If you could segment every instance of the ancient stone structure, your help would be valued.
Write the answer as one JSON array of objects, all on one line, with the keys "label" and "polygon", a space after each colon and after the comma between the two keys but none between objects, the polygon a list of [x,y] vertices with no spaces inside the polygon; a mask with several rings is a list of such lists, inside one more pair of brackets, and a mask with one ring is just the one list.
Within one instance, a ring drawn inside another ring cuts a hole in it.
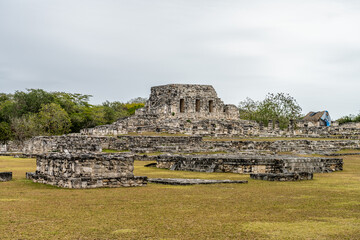
[{"label": "ancient stone structure", "polygon": [[0,182],[2,182],[11,181],[12,179],[12,172],[0,172]]},{"label": "ancient stone structure", "polygon": [[111,140],[107,137],[103,136],[96,136],[96,137],[77,134],[68,134],[70,135],[52,136],[37,136],[27,140],[23,142],[11,141],[3,145],[3,152],[15,152],[27,154],[39,154],[49,152],[64,152],[64,151],[72,153],[73,152],[102,152],[102,147],[105,143],[105,148]]},{"label": "ancient stone structure", "polygon": [[[112,124],[82,130],[80,134],[73,134],[58,136],[35,137],[24,142],[10,142],[0,146],[0,154],[17,153],[30,155],[39,154],[37,161],[37,172],[26,176],[37,182],[41,182],[63,187],[78,188],[145,185],[146,178],[132,176],[132,160],[157,160],[158,167],[176,170],[233,172],[238,173],[266,173],[283,174],[303,172],[330,172],[342,169],[342,160],[326,158],[302,158],[293,156],[275,155],[285,153],[314,153],[331,155],[342,149],[360,149],[360,128],[357,124],[324,126],[296,125],[294,120],[288,129],[280,129],[277,122],[272,122],[266,127],[253,121],[240,120],[237,106],[224,104],[211,85],[170,84],[162,86],[152,87],[150,96],[144,107],[136,111],[135,115],[121,119]],[[253,137],[293,137],[310,138],[314,140],[291,139],[274,141],[262,140],[240,140]],[[131,152],[135,155],[123,155],[101,154],[103,149]],[[286,179],[302,178],[296,175],[287,176]],[[199,155],[205,153],[226,153],[228,154]],[[276,179],[276,176],[268,175],[268,179]],[[329,138],[327,141],[315,138]],[[167,153],[176,155],[161,155]]]},{"label": "ancient stone structure", "polygon": [[65,151],[71,153],[75,152],[77,153],[98,152],[102,152],[102,144],[110,140],[106,137],[96,137],[80,135],[64,135],[60,136],[42,136],[34,137],[24,143],[22,150],[23,153],[39,154],[49,152],[63,152]]},{"label": "ancient stone structure", "polygon": [[168,153],[176,153],[180,152],[184,153],[205,152],[222,152],[235,153],[241,151],[267,151],[271,153],[285,152],[304,153],[330,154],[343,149],[360,149],[360,140],[345,140],[341,139],[337,140],[298,140],[294,139],[273,141],[247,141],[234,139],[230,141],[213,138],[204,139],[199,136],[121,136],[115,137],[97,136],[75,135],[64,135],[62,136],[55,136],[35,137],[23,143],[21,147],[17,146],[19,152],[32,155],[50,152],[84,153],[89,152],[100,152],[104,149],[109,149],[121,151],[130,151],[134,153],[151,153],[155,152]]},{"label": "ancient stone structure", "polygon": [[240,120],[238,108],[234,105],[226,105],[218,97],[213,87],[209,85],[171,84],[162,86],[152,87],[149,99],[146,103],[145,107],[137,110],[135,115],[127,118],[120,119],[114,123],[109,125],[104,125],[82,130],[81,134],[102,136],[109,135],[118,135],[136,132],[139,133],[150,132],[182,133],[187,135],[212,136],[240,136],[281,137],[316,137],[335,138],[360,139],[360,126],[355,124],[339,126],[335,124],[325,127],[323,125],[324,119],[330,122],[330,117],[323,117],[328,116],[328,112],[321,112],[314,115],[318,121],[316,123],[306,124],[310,121],[299,121],[296,125],[294,120],[288,129],[280,129],[278,123],[270,123],[267,128],[253,121]]},{"label": "ancient stone structure", "polygon": [[[321,127],[301,127],[294,130],[290,132],[290,134],[286,136],[295,137],[303,137],[322,138],[326,138],[347,139],[360,139],[360,128],[358,128],[353,125],[339,125],[341,126]],[[283,132],[283,136],[287,135],[285,134],[287,133]],[[279,135],[275,135],[273,136],[277,136]]]},{"label": "ancient stone structure", "polygon": [[360,148],[360,140],[296,140],[260,141],[251,141],[237,140],[235,139],[230,141],[214,139],[206,139],[196,136],[183,137],[175,136],[120,136],[122,137],[112,139],[107,148],[119,150],[128,150],[133,152],[142,153],[160,152],[165,153],[175,153],[180,152],[184,153],[203,152],[226,152],[233,153],[241,151],[252,151],[256,152],[263,151],[267,151],[270,153],[286,152],[303,153],[313,153],[326,154],[338,151],[344,149],[356,149]]},{"label": "ancient stone structure", "polygon": [[165,155],[158,156],[157,162],[157,167],[173,170],[195,171],[204,172],[220,172],[243,173],[247,174],[256,173],[290,173],[299,172],[320,173],[338,171],[343,170],[343,160],[340,158],[334,158],[318,157],[314,158],[310,157],[301,157],[282,155],[265,155],[253,154],[255,155],[237,154],[232,155],[226,154],[202,155]]},{"label": "ancient stone structure", "polygon": [[109,143],[108,147],[109,149],[124,150],[129,150],[133,152],[139,153],[160,152],[192,152],[196,149],[201,148],[203,142],[202,137],[196,136],[119,136],[116,140]]},{"label": "ancient stone structure", "polygon": [[122,119],[112,124],[100,126],[89,129],[83,129],[80,133],[88,135],[113,135],[126,134],[130,132],[157,132],[180,133],[195,135],[237,135],[248,134],[249,130],[255,131],[259,125],[255,123],[239,119],[239,109],[234,105],[226,105],[220,99],[212,86],[208,85],[170,84],[169,85],[159,86],[151,88],[151,94],[144,108],[138,109],[134,116]]},{"label": "ancient stone structure", "polygon": [[189,185],[206,184],[210,184],[229,183],[235,183],[239,184],[248,183],[248,181],[240,180],[218,180],[198,179],[190,179],[170,178],[150,178],[147,180],[151,183],[156,183],[170,185]]},{"label": "ancient stone structure", "polygon": [[137,113],[139,115],[156,115],[161,118],[169,118],[176,119],[180,118],[187,119],[194,119],[198,120],[205,119],[228,119],[239,120],[239,111],[235,105],[225,105],[217,95],[214,89],[211,85],[201,85],[179,84],[170,84],[168,85],[152,87],[150,97],[146,103],[145,108],[139,109]]},{"label": "ancient stone structure", "polygon": [[257,180],[277,181],[293,181],[308,180],[312,180],[313,178],[313,173],[305,172],[297,172],[295,173],[264,173],[254,174],[250,174],[250,178]]},{"label": "ancient stone structure", "polygon": [[27,177],[31,179],[35,182],[48,184],[66,188],[86,188],[109,187],[116,187],[143,186],[147,184],[147,177],[134,177],[133,170],[134,155],[130,154],[116,154],[88,153],[84,154],[74,153],[70,154],[60,153],[47,153],[38,155],[36,160],[37,164],[36,172],[32,174],[27,174]]}]

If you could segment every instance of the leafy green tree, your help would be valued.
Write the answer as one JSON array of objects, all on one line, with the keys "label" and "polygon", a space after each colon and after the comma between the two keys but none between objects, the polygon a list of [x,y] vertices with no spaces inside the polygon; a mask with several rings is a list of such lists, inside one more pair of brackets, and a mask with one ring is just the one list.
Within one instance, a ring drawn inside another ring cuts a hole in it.
[{"label": "leafy green tree", "polygon": [[7,122],[1,122],[0,125],[0,143],[5,143],[9,140],[10,140],[12,136],[12,132],[10,126]]},{"label": "leafy green tree", "polygon": [[85,118],[84,127],[87,128],[94,127],[94,126],[106,124],[105,116],[105,112],[103,107],[101,106],[91,106],[93,107],[89,107],[85,108],[84,114]]},{"label": "leafy green tree", "polygon": [[296,100],[288,94],[283,93],[279,93],[275,94],[269,93],[263,101],[257,102],[249,98],[242,102],[241,101],[239,106],[240,110],[240,117],[243,119],[254,120],[267,126],[270,119],[274,122],[278,121],[281,128],[286,128],[289,124],[291,119],[298,119],[301,115],[301,108],[298,104]]},{"label": "leafy green tree", "polygon": [[24,114],[33,113],[37,113],[41,110],[42,105],[47,104],[54,102],[54,95],[41,89],[27,89],[27,92],[17,91],[15,93],[13,97],[16,104],[15,106],[17,114],[17,118],[18,117]]},{"label": "leafy green tree", "polygon": [[4,102],[8,100],[11,100],[12,96],[11,94],[1,93],[0,94],[0,103]]},{"label": "leafy green tree", "polygon": [[76,93],[54,92],[55,99],[55,103],[57,103],[67,112],[69,116],[71,121],[71,125],[70,132],[79,132],[83,128],[89,125],[88,120],[89,122],[88,116],[92,106],[88,102],[91,95],[85,95]]},{"label": "leafy green tree", "polygon": [[126,108],[125,104],[117,101],[113,102],[106,101],[101,105],[104,107],[105,115],[105,117],[104,115],[107,124],[108,124],[112,123],[121,118],[126,117],[130,115],[127,108]]},{"label": "leafy green tree", "polygon": [[2,126],[4,131],[2,139],[9,139],[5,125],[10,126],[11,132],[11,138],[18,140],[23,140],[30,137],[38,135],[62,134],[70,132],[78,132],[82,129],[104,124],[110,124],[121,118],[129,116],[135,113],[135,110],[144,106],[146,99],[140,97],[133,99],[126,103],[105,101],[102,105],[92,105],[88,102],[91,95],[86,95],[77,93],[55,92],[47,92],[41,89],[28,89],[25,91],[17,91],[13,94],[0,93],[0,122],[5,122]]},{"label": "leafy green tree", "polygon": [[135,111],[140,108],[144,107],[146,105],[143,103],[129,103],[125,104],[125,106],[127,109],[129,115],[131,115],[135,114]]},{"label": "leafy green tree", "polygon": [[59,135],[67,133],[70,131],[71,122],[67,112],[58,104],[54,103],[49,103],[51,104],[46,104],[42,106],[39,113],[38,114],[38,122],[42,131],[45,135]]},{"label": "leafy green tree", "polygon": [[243,102],[242,100],[239,104],[239,107],[240,115],[242,119],[252,120],[256,120],[256,112],[260,102],[252,100],[251,98],[247,97]]},{"label": "leafy green tree", "polygon": [[133,99],[132,99],[125,104],[126,109],[127,107],[128,115],[133,115],[137,109],[144,107],[147,100],[146,98],[138,97]]},{"label": "leafy green tree", "polygon": [[21,141],[25,140],[34,136],[41,135],[41,131],[39,126],[38,119],[37,115],[33,113],[29,113],[20,117],[12,118],[11,121],[11,127],[14,139],[20,141]]},{"label": "leafy green tree", "polygon": [[4,121],[10,123],[10,119],[14,117],[19,116],[19,115],[16,111],[16,106],[15,102],[11,99],[8,99],[1,102],[0,103],[0,121]]},{"label": "leafy green tree", "polygon": [[345,116],[342,117],[337,120],[339,123],[340,124],[348,123],[353,122],[360,122],[360,112],[358,115],[354,115],[352,114]]},{"label": "leafy green tree", "polygon": [[88,103],[91,96],[92,95],[86,95],[75,93],[76,94],[71,93],[59,92],[55,92],[53,93],[55,100],[54,102],[59,104],[64,110],[70,114],[71,113],[75,111],[76,111],[76,107],[81,107],[79,106],[88,107],[92,106]]}]

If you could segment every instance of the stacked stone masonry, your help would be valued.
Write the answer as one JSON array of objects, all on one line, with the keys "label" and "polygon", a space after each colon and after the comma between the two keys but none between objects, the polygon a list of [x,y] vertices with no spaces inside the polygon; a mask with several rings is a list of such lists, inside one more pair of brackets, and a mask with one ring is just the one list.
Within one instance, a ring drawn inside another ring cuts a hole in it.
[{"label": "stacked stone masonry", "polygon": [[292,173],[297,172],[320,173],[337,171],[341,171],[343,168],[343,160],[340,158],[335,158],[315,157],[317,158],[276,155],[271,156],[267,155],[250,155],[238,154],[234,155],[224,154],[220,154],[216,155],[159,155],[157,161],[157,167],[173,170],[193,171],[204,172],[226,172],[247,174],[256,173]]},{"label": "stacked stone masonry", "polygon": [[150,178],[147,180],[151,183],[156,183],[170,185],[187,185],[206,184],[217,184],[232,183],[241,184],[248,183],[248,181],[242,180],[218,180],[198,179],[190,179],[172,178]]},{"label": "stacked stone masonry", "polygon": [[277,173],[279,174],[273,173],[264,173],[254,174],[250,174],[250,178],[257,180],[276,181],[293,181],[308,180],[312,180],[313,178],[313,173],[305,172],[300,172],[296,173]]},{"label": "stacked stone masonry", "polygon": [[165,118],[204,119],[239,119],[239,112],[236,106],[232,105],[225,105],[218,96],[214,88],[210,85],[173,84],[160,86],[152,87],[150,97],[143,109],[138,111],[138,115],[155,115]]},{"label": "stacked stone masonry", "polygon": [[118,187],[143,186],[147,184],[147,177],[134,177],[133,170],[134,155],[130,154],[97,154],[93,153],[81,154],[49,153],[37,155],[37,166],[35,174],[27,174],[27,176],[35,182],[48,184],[65,188],[86,188],[109,187]]},{"label": "stacked stone masonry", "polygon": [[136,153],[149,153],[153,152],[172,153],[176,153],[181,152],[185,153],[202,152],[224,152],[235,153],[241,151],[267,151],[270,153],[287,152],[302,153],[310,153],[329,154],[344,149],[360,149],[360,140],[297,140],[259,141],[253,141],[233,140],[229,141],[216,139],[204,139],[199,136],[121,136],[117,137],[95,136],[73,135],[65,135],[63,136],[39,137],[35,137],[23,143],[21,147],[17,146],[19,151],[28,154],[39,154],[47,152],[67,152],[71,153],[100,152],[104,149],[111,149],[121,151],[130,151]]}]

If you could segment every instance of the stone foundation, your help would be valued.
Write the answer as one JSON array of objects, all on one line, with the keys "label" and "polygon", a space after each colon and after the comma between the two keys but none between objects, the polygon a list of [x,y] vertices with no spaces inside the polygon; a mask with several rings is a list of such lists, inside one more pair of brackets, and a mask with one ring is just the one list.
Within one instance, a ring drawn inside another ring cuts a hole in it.
[{"label": "stone foundation", "polygon": [[0,172],[0,182],[2,182],[11,181],[12,179],[12,172]]},{"label": "stone foundation", "polygon": [[251,174],[252,173],[288,173],[299,172],[320,173],[337,171],[341,171],[343,168],[343,160],[340,158],[332,158],[318,157],[314,158],[306,157],[300,157],[281,155],[246,155],[242,154],[232,155],[219,155],[216,154],[212,155],[162,155],[158,156],[157,163],[157,168],[164,168],[172,170],[194,171],[205,172],[225,172]]},{"label": "stone foundation", "polygon": [[66,188],[86,188],[109,187],[117,187],[142,186],[147,184],[147,177],[135,177],[133,174],[133,169],[134,155],[128,154],[95,154],[93,153],[83,154],[46,153],[37,156],[37,168],[34,174],[27,173],[27,177],[31,179],[35,182],[48,184]]},{"label": "stone foundation", "polygon": [[108,137],[98,137],[86,136],[71,134],[73,135],[51,136],[40,136],[34,137],[24,142],[22,152],[30,154],[39,154],[47,152],[62,152],[66,151],[70,153],[102,152],[102,144],[109,141]]},{"label": "stone foundation", "polygon": [[110,149],[125,150],[129,150],[133,152],[143,153],[154,152],[190,152],[201,147],[203,141],[202,137],[196,136],[119,136],[117,140],[110,143],[109,146]]},{"label": "stone foundation", "polygon": [[305,172],[297,172],[295,173],[280,173],[276,174],[272,173],[250,174],[250,177],[253,179],[258,180],[277,181],[293,181],[308,180],[312,180],[313,178],[313,173]]},{"label": "stone foundation", "polygon": [[154,183],[170,185],[188,185],[207,184],[234,183],[241,184],[248,183],[248,181],[242,180],[218,180],[198,179],[190,179],[170,178],[150,178],[147,180],[151,183]]},{"label": "stone foundation", "polygon": [[360,140],[295,140],[261,141],[244,141],[240,140],[226,141],[217,141],[211,139],[203,142],[208,142],[201,147],[215,150],[220,151],[226,151],[231,152],[251,150],[252,151],[268,151],[276,153],[281,152],[309,153],[316,153],[321,154],[333,152],[338,151],[342,149],[356,149],[360,148]]},{"label": "stone foundation", "polygon": [[[111,149],[121,151],[127,150],[136,153],[149,153],[153,152],[172,153],[176,153],[181,152],[185,153],[202,152],[223,152],[256,151],[266,151],[275,153],[282,152],[310,153],[327,154],[344,149],[360,149],[360,140],[297,140],[297,139],[273,141],[255,141],[231,140],[231,141],[213,138],[204,139],[200,136],[120,136],[116,137],[100,136],[88,136],[75,134],[70,135],[56,136],[44,136],[34,137],[21,144],[15,142],[7,144],[7,148],[11,150],[17,150],[16,152],[27,154],[39,154],[49,152],[62,152],[73,153],[100,152],[104,149]],[[8,151],[2,154],[10,153],[14,151]]]}]

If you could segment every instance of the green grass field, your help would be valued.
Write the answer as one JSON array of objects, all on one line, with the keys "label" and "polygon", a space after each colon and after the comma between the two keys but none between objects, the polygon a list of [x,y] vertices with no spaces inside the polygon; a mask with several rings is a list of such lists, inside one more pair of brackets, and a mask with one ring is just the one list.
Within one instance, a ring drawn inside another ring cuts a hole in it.
[{"label": "green grass field", "polygon": [[314,180],[298,182],[271,182],[251,180],[248,175],[217,173],[205,173],[174,171],[143,167],[147,162],[136,161],[135,174],[153,177],[177,177],[219,179],[240,179],[249,180],[248,184],[231,184],[184,186],[173,186],[150,184],[146,187],[98,189],[62,189],[32,182],[25,179],[25,171],[35,171],[35,160],[9,157],[0,157],[0,171],[12,171],[14,180],[10,182],[0,182],[0,239],[360,239],[360,156],[346,156],[344,160],[344,171],[326,174],[315,174]]}]

